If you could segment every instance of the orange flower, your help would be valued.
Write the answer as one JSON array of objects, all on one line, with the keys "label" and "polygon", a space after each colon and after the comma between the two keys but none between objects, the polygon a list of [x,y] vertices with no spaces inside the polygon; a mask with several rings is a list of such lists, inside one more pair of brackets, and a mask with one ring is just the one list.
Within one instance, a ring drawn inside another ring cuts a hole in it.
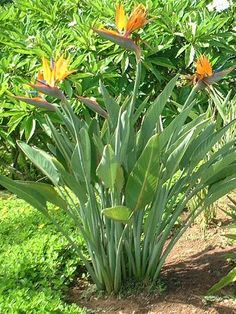
[{"label": "orange flower", "polygon": [[144,5],[140,4],[137,7],[136,6],[128,19],[127,23],[125,27],[125,36],[129,36],[130,34],[136,30],[144,27],[147,22],[147,10]]},{"label": "orange flower", "polygon": [[136,30],[141,28],[144,27],[147,22],[147,10],[144,5],[140,4],[135,7],[134,7],[133,11],[129,17],[126,16],[123,5],[122,4],[118,4],[116,8],[116,12],[115,16],[116,26],[120,34],[128,38],[130,34]]},{"label": "orange flower", "polygon": [[196,73],[193,75],[186,77],[188,79],[194,84],[199,83],[198,85],[202,87],[205,85],[209,85],[213,84],[217,82],[236,69],[236,67],[235,66],[225,69],[221,71],[213,71],[211,63],[205,55],[201,55],[196,62]]},{"label": "orange flower", "polygon": [[130,50],[135,51],[138,60],[140,60],[140,48],[135,41],[130,38],[131,33],[138,29],[143,28],[148,21],[147,18],[147,10],[145,6],[141,4],[135,6],[130,16],[128,18],[126,15],[122,4],[118,4],[116,7],[115,20],[117,31],[113,30],[105,29],[92,29],[102,37],[111,41],[117,44],[126,49]]},{"label": "orange flower", "polygon": [[197,81],[199,80],[203,80],[204,78],[209,77],[213,75],[212,67],[211,64],[208,59],[205,55],[201,55],[197,61],[196,64],[196,77]]},{"label": "orange flower", "polygon": [[57,61],[52,60],[51,62],[45,58],[42,59],[42,68],[38,74],[37,80],[43,82],[52,87],[54,87],[56,83],[62,81],[68,76],[76,71],[77,70],[68,71],[69,63],[69,57],[68,59],[64,59],[62,55]]}]

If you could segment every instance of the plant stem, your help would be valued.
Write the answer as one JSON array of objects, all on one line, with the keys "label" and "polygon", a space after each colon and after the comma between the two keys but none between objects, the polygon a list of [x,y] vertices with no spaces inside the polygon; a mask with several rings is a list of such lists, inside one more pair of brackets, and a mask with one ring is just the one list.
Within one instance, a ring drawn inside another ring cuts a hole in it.
[{"label": "plant stem", "polygon": [[137,61],[136,68],[136,74],[135,81],[134,85],[133,92],[130,104],[128,108],[129,113],[129,117],[131,117],[134,110],[135,102],[138,96],[139,89],[141,77],[141,61]]}]

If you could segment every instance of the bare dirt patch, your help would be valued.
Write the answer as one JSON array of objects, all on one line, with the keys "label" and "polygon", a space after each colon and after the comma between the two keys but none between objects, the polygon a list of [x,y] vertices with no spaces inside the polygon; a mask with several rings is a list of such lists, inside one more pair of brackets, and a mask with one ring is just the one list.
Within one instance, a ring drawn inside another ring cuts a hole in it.
[{"label": "bare dirt patch", "polygon": [[[88,286],[79,281],[70,291],[69,297],[71,301],[87,308],[88,313],[127,314],[190,314],[194,313],[199,314],[206,313],[213,314],[217,313],[222,314],[236,314],[236,286],[228,288],[222,292],[220,298],[216,298],[210,301],[205,301],[204,296],[208,289],[230,270],[235,266],[226,261],[226,255],[235,252],[236,246],[230,246],[222,235],[225,231],[222,225],[228,226],[229,220],[220,210],[215,224],[204,233],[198,223],[189,228],[179,241],[169,256],[162,272],[162,279],[166,285],[166,290],[162,295],[142,293],[131,295],[125,298],[109,297],[99,297],[93,293],[87,293]],[[235,295],[235,299],[230,299],[226,296],[230,295]],[[225,206],[225,198],[220,204],[220,206]]]}]

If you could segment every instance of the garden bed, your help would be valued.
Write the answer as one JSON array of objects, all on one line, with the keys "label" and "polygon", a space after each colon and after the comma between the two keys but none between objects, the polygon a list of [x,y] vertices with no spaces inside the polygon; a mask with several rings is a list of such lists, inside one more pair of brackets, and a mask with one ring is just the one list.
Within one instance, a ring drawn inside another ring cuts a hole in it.
[{"label": "garden bed", "polygon": [[[234,252],[236,248],[228,243],[222,235],[225,231],[224,225],[226,228],[231,221],[220,211],[218,211],[217,219],[207,230],[203,231],[201,224],[194,224],[182,237],[173,250],[168,258],[162,274],[162,280],[165,286],[165,290],[161,294],[157,291],[150,294],[140,289],[127,292],[128,295],[119,298],[113,297],[99,297],[93,293],[90,294],[92,287],[79,280],[76,285],[70,290],[70,300],[86,307],[89,313],[126,314],[163,313],[167,314],[176,313],[200,313],[218,313],[231,314],[236,313],[236,300],[231,296],[236,295],[236,287],[232,286],[222,291],[219,297],[204,297],[208,289],[225,275],[234,266],[226,260],[227,254]],[[220,207],[225,206],[226,200],[220,202]]]}]

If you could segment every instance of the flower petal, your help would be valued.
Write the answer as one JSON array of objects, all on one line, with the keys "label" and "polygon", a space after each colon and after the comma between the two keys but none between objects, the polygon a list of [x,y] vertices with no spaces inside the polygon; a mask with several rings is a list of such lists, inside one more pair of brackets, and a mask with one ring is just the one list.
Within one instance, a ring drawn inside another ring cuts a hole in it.
[{"label": "flower petal", "polygon": [[116,8],[116,12],[115,16],[116,26],[119,31],[121,31],[125,29],[126,27],[127,22],[127,18],[125,14],[124,8],[122,4],[117,4]]},{"label": "flower petal", "polygon": [[200,80],[206,77],[210,77],[213,73],[211,64],[207,57],[205,55],[201,55],[197,61],[196,64],[196,73],[199,80]]},{"label": "flower petal", "polygon": [[126,30],[125,35],[128,36],[133,32],[138,29],[141,28],[143,28],[147,22],[147,10],[145,6],[141,4],[137,5],[139,6],[136,6],[128,19],[126,27]]},{"label": "flower petal", "polygon": [[47,60],[47,59],[43,57],[42,62],[42,68],[44,80],[46,81],[48,85],[53,86],[55,85],[54,70],[51,69],[49,60]]}]

